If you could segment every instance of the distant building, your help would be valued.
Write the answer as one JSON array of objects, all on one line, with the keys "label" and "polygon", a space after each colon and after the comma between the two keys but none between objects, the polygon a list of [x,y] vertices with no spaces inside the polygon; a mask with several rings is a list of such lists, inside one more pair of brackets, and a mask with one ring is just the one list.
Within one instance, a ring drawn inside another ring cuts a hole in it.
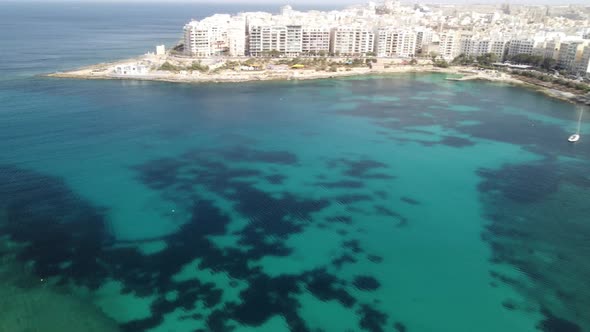
[{"label": "distant building", "polygon": [[228,51],[230,56],[244,56],[246,53],[246,23],[245,18],[241,17],[236,17],[232,19],[228,28],[227,35]]},{"label": "distant building", "polygon": [[287,39],[287,26],[258,25],[250,26],[249,33],[249,55],[254,56],[259,56],[266,55],[273,51],[282,54],[286,53]]},{"label": "distant building", "polygon": [[130,63],[126,64],[121,64],[116,66],[115,69],[115,73],[118,75],[140,75],[147,74],[149,70],[147,66],[139,64],[133,64]]},{"label": "distant building", "polygon": [[456,30],[451,30],[439,34],[439,55],[447,61],[451,61],[460,54],[460,35]]},{"label": "distant building", "polygon": [[433,32],[431,30],[421,29],[416,32],[416,47],[415,54],[421,53],[425,53],[425,49],[432,43]]},{"label": "distant building", "polygon": [[290,56],[292,57],[301,55],[302,49],[302,41],[303,43],[302,34],[302,25],[286,25],[286,37],[285,50],[284,52],[286,56]]},{"label": "distant building", "polygon": [[221,55],[241,56],[245,54],[245,20],[241,17],[232,17],[229,15],[223,15],[217,14],[201,21],[192,21],[184,26],[184,36],[185,54],[200,57],[207,57]]},{"label": "distant building", "polygon": [[319,54],[320,52],[329,53],[330,51],[330,28],[326,27],[312,26],[304,26],[302,29],[302,53],[308,53]]},{"label": "distant building", "polygon": [[554,40],[550,40],[545,43],[545,50],[543,56],[544,58],[557,60],[559,55],[560,45],[559,41]]},{"label": "distant building", "polygon": [[590,76],[590,45],[588,45],[584,47],[579,63],[578,63],[576,72],[581,75],[584,76]]},{"label": "distant building", "polygon": [[165,45],[159,45],[157,46],[156,47],[156,52],[155,54],[160,56],[161,55],[165,55],[166,53]]},{"label": "distant building", "polygon": [[508,45],[508,57],[514,56],[520,54],[522,54],[533,55],[533,51],[535,44],[536,43],[532,40],[526,39],[518,39],[514,40],[510,40],[510,41]]},{"label": "distant building", "polygon": [[490,49],[490,53],[494,54],[498,59],[503,59],[508,45],[508,42],[503,40],[492,40],[491,43]]},{"label": "distant building", "polygon": [[415,57],[417,36],[415,32],[408,30],[389,28],[378,29],[376,42],[377,56],[384,57]]},{"label": "distant building", "polygon": [[[282,6],[278,15],[265,12],[248,12],[235,15],[216,14],[199,21],[192,21],[184,26],[184,45],[186,54],[195,57],[209,57],[222,55],[237,56],[264,56],[269,55],[295,57],[301,55],[314,55],[327,53],[346,56],[360,56],[375,52],[378,56],[408,57],[435,53],[449,62],[461,54],[475,57],[491,53],[499,59],[520,54],[534,55],[555,60],[572,71],[582,67],[583,47],[578,45],[575,52],[570,47],[563,49],[560,44],[569,45],[571,39],[590,43],[590,29],[582,19],[560,15],[568,10],[556,8],[550,17],[543,8],[530,6],[502,7],[503,11],[481,11],[476,6],[437,6],[430,8],[421,5],[405,6],[398,1],[387,0],[381,6],[372,2],[366,5],[352,6],[343,10],[298,12],[289,6]],[[155,51],[160,56],[167,51],[163,48]]]},{"label": "distant building", "polygon": [[573,72],[577,70],[577,65],[580,63],[584,49],[584,42],[580,41],[561,42],[557,63],[557,67],[568,71]]},{"label": "distant building", "polygon": [[220,55],[228,51],[227,27],[226,26],[204,22],[192,21],[184,27],[185,54],[200,57],[208,57],[216,55]]},{"label": "distant building", "polygon": [[340,26],[332,29],[331,34],[331,47],[330,51],[332,54],[347,55],[361,55],[374,52],[374,43],[375,35],[373,31],[367,28],[361,27]]}]

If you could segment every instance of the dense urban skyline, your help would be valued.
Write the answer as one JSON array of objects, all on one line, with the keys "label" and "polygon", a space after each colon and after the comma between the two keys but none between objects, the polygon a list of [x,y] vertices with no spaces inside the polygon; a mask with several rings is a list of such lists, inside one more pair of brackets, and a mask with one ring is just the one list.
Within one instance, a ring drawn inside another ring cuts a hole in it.
[{"label": "dense urban skyline", "polygon": [[405,5],[397,1],[386,1],[380,4],[373,2],[328,12],[316,11],[298,11],[290,6],[282,6],[279,15],[263,12],[246,12],[235,15],[217,14],[198,21],[194,20],[184,26],[184,53],[189,56],[204,58],[218,56],[288,57],[309,56],[372,56],[394,58],[432,57],[449,63],[463,57],[470,62],[477,58],[489,62],[509,60],[538,66],[543,62],[546,68],[555,68],[586,77],[590,72],[590,12],[576,8],[549,6],[521,6],[504,4],[493,6],[461,6]]},{"label": "dense urban skyline", "polygon": [[[285,5],[287,4],[295,6],[300,5],[318,5],[318,1],[308,0],[292,0],[288,1],[280,0],[173,0],[169,1],[161,0],[125,0],[121,1],[117,0],[0,0],[0,3],[21,3],[25,2],[36,3],[62,3],[66,2],[77,3],[159,3],[164,4],[168,3],[211,4],[226,4],[249,5]],[[582,5],[587,4],[587,0],[522,0],[514,1],[492,0],[430,0],[426,1],[402,1],[402,3],[407,4],[421,3],[422,4],[455,4],[460,5],[483,4],[499,4],[504,3],[534,5],[567,5],[571,4]],[[321,6],[332,5],[337,6],[341,6],[366,3],[368,1],[346,0],[325,0],[321,2]]]}]

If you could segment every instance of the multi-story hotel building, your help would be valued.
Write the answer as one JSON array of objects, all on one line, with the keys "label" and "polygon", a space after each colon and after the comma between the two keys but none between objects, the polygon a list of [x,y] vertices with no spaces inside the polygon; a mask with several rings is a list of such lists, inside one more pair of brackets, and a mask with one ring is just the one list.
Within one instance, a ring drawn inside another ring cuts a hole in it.
[{"label": "multi-story hotel building", "polygon": [[327,54],[330,50],[330,28],[317,26],[303,26],[302,33],[302,52],[310,54],[318,54],[323,52]]},{"label": "multi-story hotel building", "polygon": [[460,34],[456,31],[450,30],[439,34],[439,55],[444,59],[448,61],[452,61],[455,57],[459,55],[460,51]]},{"label": "multi-story hotel building", "polygon": [[340,26],[332,29],[331,34],[331,46],[330,51],[332,54],[343,55],[361,55],[374,52],[374,43],[375,35],[373,31],[367,28],[361,27]]},{"label": "multi-story hotel building", "polygon": [[288,56],[297,56],[301,54],[302,50],[302,40],[303,34],[302,36],[303,31],[301,25],[286,25],[286,36],[285,49],[284,53]]},{"label": "multi-story hotel building", "polygon": [[503,59],[505,54],[508,43],[507,41],[503,40],[492,40],[490,44],[491,44],[490,49],[490,53],[494,54],[499,60]]},{"label": "multi-story hotel building", "polygon": [[245,22],[243,18],[237,17],[232,17],[229,15],[221,15],[217,14],[201,21],[192,21],[185,25],[184,30],[184,50],[185,54],[198,57],[207,57],[219,55],[228,55],[237,56],[244,55],[245,51]]},{"label": "multi-story hotel building", "polygon": [[563,42],[561,43],[557,61],[557,66],[562,69],[573,72],[577,69],[581,60],[584,49],[585,43],[582,41],[571,41],[567,42]]},{"label": "multi-story hotel building", "polygon": [[415,56],[416,48],[417,34],[414,32],[409,30],[386,28],[382,28],[377,31],[377,39],[376,41],[377,45],[376,50],[377,56],[390,57],[411,57]]},{"label": "multi-story hotel building", "polygon": [[508,47],[508,57],[514,56],[519,54],[523,54],[532,55],[535,44],[536,43],[532,40],[528,39],[514,39],[509,42]]},{"label": "multi-story hotel building", "polygon": [[581,75],[589,75],[590,73],[590,45],[586,45],[583,50],[582,53],[581,58],[577,66],[576,73],[580,74]]},{"label": "multi-story hotel building", "polygon": [[254,26],[250,26],[249,30],[248,39],[249,55],[254,56],[262,56],[274,51],[284,54],[286,52],[287,38],[287,26],[260,25],[256,25]]}]

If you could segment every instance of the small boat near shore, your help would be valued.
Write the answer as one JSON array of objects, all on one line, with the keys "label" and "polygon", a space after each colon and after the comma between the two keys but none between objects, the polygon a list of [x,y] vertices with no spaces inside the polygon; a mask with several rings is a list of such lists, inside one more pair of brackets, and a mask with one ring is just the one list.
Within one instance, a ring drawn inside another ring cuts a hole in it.
[{"label": "small boat near shore", "polygon": [[578,134],[575,134],[571,135],[568,139],[568,141],[574,143],[572,142],[576,142],[580,139],[580,135]]}]

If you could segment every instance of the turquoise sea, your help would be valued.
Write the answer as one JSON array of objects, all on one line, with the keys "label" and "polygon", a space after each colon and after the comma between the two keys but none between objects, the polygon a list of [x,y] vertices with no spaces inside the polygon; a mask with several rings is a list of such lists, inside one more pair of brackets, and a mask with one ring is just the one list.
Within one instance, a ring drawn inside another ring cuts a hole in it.
[{"label": "turquoise sea", "polygon": [[580,108],[519,87],[481,82],[450,82],[442,74],[408,74],[328,80],[224,84],[176,84],[128,81],[91,81],[43,78],[39,74],[140,54],[161,43],[173,46],[185,21],[214,13],[266,9],[262,7],[169,4],[126,5],[2,3],[0,7],[0,328],[0,332],[63,331],[253,331],[534,332],[590,332],[590,146],[584,134],[590,131],[590,113],[582,123],[582,139],[574,145],[565,140],[576,128]]}]

